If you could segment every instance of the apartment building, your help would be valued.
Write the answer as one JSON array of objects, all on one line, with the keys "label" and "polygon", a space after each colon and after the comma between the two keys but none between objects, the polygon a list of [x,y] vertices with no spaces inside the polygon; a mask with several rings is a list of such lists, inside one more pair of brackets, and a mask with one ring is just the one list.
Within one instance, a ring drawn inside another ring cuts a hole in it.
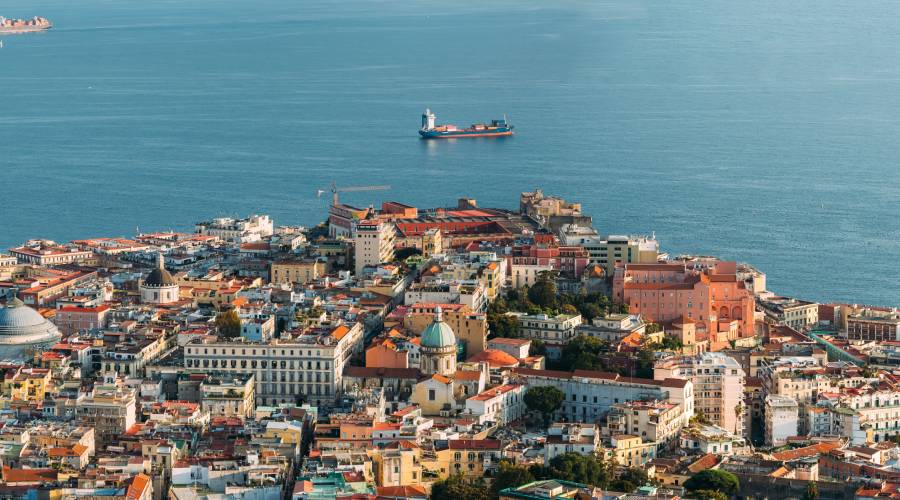
[{"label": "apartment building", "polygon": [[570,340],[576,336],[576,330],[582,323],[582,318],[580,314],[570,315],[562,314],[555,316],[543,314],[523,315],[519,317],[520,333],[523,338],[534,340],[541,340],[547,347],[547,357],[551,359],[559,359],[563,348]]},{"label": "apartment building", "polygon": [[896,309],[884,310],[868,308],[849,307],[843,319],[844,334],[848,340],[879,341],[900,341],[900,313]]},{"label": "apartment building", "polygon": [[49,240],[30,240],[25,245],[18,247],[9,249],[10,255],[15,258],[21,263],[33,264],[41,266],[56,266],[87,261],[94,258],[93,252],[73,247],[60,245],[53,241]]},{"label": "apartment building", "polygon": [[286,284],[307,284],[316,280],[327,273],[327,266],[326,262],[316,259],[282,259],[271,263],[270,270],[270,282],[277,285]]},{"label": "apartment building", "polygon": [[786,444],[789,437],[798,436],[799,408],[797,402],[793,398],[770,394],[765,398],[765,439],[768,446],[778,447]]},{"label": "apartment building", "polygon": [[256,242],[273,235],[274,231],[273,221],[266,215],[251,215],[250,217],[239,219],[224,217],[202,222],[196,224],[196,230],[199,234],[218,238],[227,242],[233,243]]},{"label": "apartment building", "polygon": [[593,455],[601,449],[601,437],[600,429],[597,425],[578,423],[554,423],[548,428],[544,456],[545,463],[560,455],[567,453],[576,453],[588,456]]},{"label": "apartment building", "polygon": [[92,392],[79,396],[75,405],[75,420],[79,425],[93,427],[98,448],[115,443],[136,421],[136,390],[117,384],[111,383],[108,379],[106,384],[96,386]]},{"label": "apartment building", "polygon": [[657,362],[654,368],[654,380],[664,380],[674,378],[692,381],[694,392],[694,407],[697,412],[701,412],[714,424],[742,436],[745,431],[744,416],[746,412],[743,403],[745,374],[739,363],[732,358],[721,353],[708,353],[695,356],[675,356],[663,359]]},{"label": "apartment building", "polygon": [[318,406],[331,406],[339,394],[344,370],[352,356],[362,352],[364,331],[361,323],[313,330],[301,336],[289,339],[279,339],[264,343],[253,343],[242,340],[209,342],[195,341],[184,347],[184,367],[192,371],[220,371],[228,373],[246,373],[255,375],[257,403],[265,405],[302,401]]},{"label": "apartment building", "polygon": [[255,406],[255,379],[253,373],[218,373],[207,376],[200,384],[200,397],[201,409],[212,417],[235,417],[243,419],[249,418],[254,414]]},{"label": "apartment building", "polygon": [[373,220],[366,220],[357,224],[354,239],[355,273],[360,276],[366,267],[375,267],[383,263],[391,262],[394,258],[395,229],[392,223]]},{"label": "apartment building", "polygon": [[799,331],[818,324],[819,320],[819,304],[787,297],[773,296],[757,298],[757,305],[764,314],[765,323],[782,326],[788,326]]},{"label": "apartment building", "polygon": [[657,442],[661,447],[676,440],[681,429],[688,424],[689,418],[685,415],[683,406],[667,401],[649,400],[647,401],[627,401],[612,405],[606,420],[605,434],[611,435],[622,434],[630,434],[641,438],[646,441]]}]

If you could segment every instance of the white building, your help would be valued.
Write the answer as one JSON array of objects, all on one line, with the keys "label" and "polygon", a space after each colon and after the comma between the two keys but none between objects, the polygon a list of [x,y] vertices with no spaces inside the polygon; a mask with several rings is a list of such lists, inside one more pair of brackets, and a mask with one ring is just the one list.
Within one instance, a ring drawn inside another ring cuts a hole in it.
[{"label": "white building", "polygon": [[665,445],[675,440],[682,428],[688,425],[689,419],[685,414],[681,405],[666,401],[628,401],[613,405],[607,417],[607,426],[603,432],[609,435],[628,434],[640,437],[645,441],[650,441]]},{"label": "white building", "polygon": [[798,404],[793,398],[769,394],[771,395],[766,396],[765,405],[765,436],[766,444],[770,446],[782,446],[787,442],[787,438],[798,435],[798,413],[799,409]]},{"label": "white building", "polygon": [[478,423],[493,422],[501,426],[505,426],[523,417],[527,410],[523,400],[525,390],[525,386],[520,384],[505,384],[484,391],[467,399],[465,404],[466,412],[478,417]]},{"label": "white building", "polygon": [[538,281],[538,277],[545,273],[554,271],[554,267],[548,264],[544,265],[538,264],[510,264],[511,287],[517,289],[533,285]]},{"label": "white building", "polygon": [[667,401],[680,406],[687,420],[694,414],[694,389],[690,380],[678,379],[653,380],[622,377],[614,373],[579,370],[568,372],[522,368],[509,369],[511,380],[529,386],[553,386],[565,393],[565,400],[554,416],[559,421],[597,423],[610,409],[615,404],[635,400],[656,400]]},{"label": "white building", "polygon": [[576,336],[576,330],[582,323],[582,318],[580,314],[570,315],[560,314],[556,316],[551,316],[544,314],[536,315],[523,315],[519,317],[520,333],[523,338],[534,340],[541,340],[547,346],[547,357],[551,359],[558,359],[565,345]]},{"label": "white building", "polygon": [[392,223],[366,220],[357,224],[354,240],[355,271],[357,276],[361,275],[365,267],[375,267],[383,263],[391,262],[394,258],[395,229]]},{"label": "white building", "polygon": [[249,373],[255,375],[257,404],[296,403],[299,399],[316,406],[332,405],[340,391],[344,368],[352,356],[363,351],[363,328],[361,322],[318,331],[290,340],[275,340],[265,343],[252,343],[244,340],[211,342],[194,341],[184,347],[185,369],[201,371],[220,371],[228,373]]},{"label": "white building", "polygon": [[744,396],[744,371],[736,360],[724,354],[716,352],[708,352],[697,356],[675,356],[661,360],[654,366],[654,379],[659,380],[678,378],[692,381],[694,389],[694,400],[696,412],[701,412],[714,424],[729,430],[742,437],[745,431],[744,418],[746,411],[743,404]]},{"label": "white building", "polygon": [[269,340],[274,336],[275,330],[275,319],[274,315],[255,315],[257,316],[246,318],[241,318],[241,336],[247,340],[253,342],[264,342]]},{"label": "white building", "polygon": [[577,453],[583,455],[592,455],[602,448],[601,443],[600,430],[597,425],[574,423],[554,423],[549,427],[546,440],[544,461],[547,463],[557,456],[567,453]]},{"label": "white building", "polygon": [[694,425],[682,430],[679,443],[680,448],[689,452],[708,454],[729,455],[733,455],[737,449],[745,447],[746,443],[742,437],[737,437],[725,429],[714,425]]},{"label": "white building", "polygon": [[196,224],[196,231],[203,235],[213,236],[227,242],[233,243],[256,242],[273,235],[274,231],[273,221],[267,215],[252,215],[244,219],[224,218],[218,218]]}]

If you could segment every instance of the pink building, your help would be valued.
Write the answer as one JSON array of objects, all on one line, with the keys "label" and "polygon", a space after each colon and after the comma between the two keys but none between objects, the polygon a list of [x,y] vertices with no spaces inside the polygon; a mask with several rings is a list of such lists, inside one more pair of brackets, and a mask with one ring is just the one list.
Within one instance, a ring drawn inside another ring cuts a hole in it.
[{"label": "pink building", "polygon": [[616,268],[613,281],[613,299],[616,303],[629,305],[629,313],[640,314],[652,322],[666,322],[688,318],[695,322],[697,341],[710,340],[711,348],[729,340],[753,336],[755,300],[752,294],[736,276],[736,262],[718,262],[709,268],[697,269],[682,263],[654,264],[628,264]]},{"label": "pink building", "polygon": [[84,330],[89,330],[97,328],[102,328],[106,326],[106,320],[110,307],[106,304],[94,307],[65,306],[59,309],[55,317],[55,321],[58,328],[63,335],[69,335]]},{"label": "pink building", "polygon": [[537,234],[534,238],[534,244],[520,245],[512,248],[511,265],[544,266],[549,267],[568,277],[580,277],[584,270],[589,265],[589,253],[581,246],[560,246],[558,240],[554,235],[544,234]]}]

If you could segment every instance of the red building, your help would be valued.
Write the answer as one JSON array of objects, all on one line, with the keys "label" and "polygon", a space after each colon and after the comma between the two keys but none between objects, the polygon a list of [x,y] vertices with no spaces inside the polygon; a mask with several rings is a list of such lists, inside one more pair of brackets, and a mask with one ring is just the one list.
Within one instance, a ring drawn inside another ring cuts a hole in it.
[{"label": "red building", "polygon": [[109,306],[104,304],[96,307],[89,307],[67,306],[59,309],[55,317],[55,322],[58,328],[63,335],[69,335],[84,330],[90,330],[98,328],[104,328],[106,325],[106,318],[110,308]]},{"label": "red building", "polygon": [[683,263],[655,264],[628,264],[616,268],[613,281],[613,299],[616,303],[629,305],[629,313],[640,314],[652,322],[667,322],[687,317],[696,322],[697,340],[710,340],[710,344],[754,336],[754,320],[755,298],[736,275],[736,262],[718,262],[712,266],[698,269]]}]

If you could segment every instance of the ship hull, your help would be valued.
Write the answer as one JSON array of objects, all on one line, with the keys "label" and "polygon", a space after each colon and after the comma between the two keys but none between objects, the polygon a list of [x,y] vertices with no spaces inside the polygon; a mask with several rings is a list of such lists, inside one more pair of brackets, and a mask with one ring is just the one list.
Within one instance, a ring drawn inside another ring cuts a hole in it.
[{"label": "ship hull", "polygon": [[7,34],[12,34],[29,33],[40,32],[49,30],[53,26],[30,26],[26,27],[18,27],[14,28],[8,27],[0,27],[0,35]]},{"label": "ship hull", "polygon": [[466,130],[446,131],[420,130],[419,133],[423,139],[442,139],[465,138],[492,137],[505,137],[514,135],[512,129],[498,129],[496,130]]}]

